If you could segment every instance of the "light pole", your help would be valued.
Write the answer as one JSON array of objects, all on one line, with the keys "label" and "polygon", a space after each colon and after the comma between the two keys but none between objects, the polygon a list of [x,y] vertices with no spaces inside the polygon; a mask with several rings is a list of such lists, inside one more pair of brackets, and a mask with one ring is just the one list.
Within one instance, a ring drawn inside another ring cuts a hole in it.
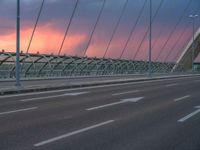
[{"label": "light pole", "polygon": [[148,67],[149,71],[149,77],[151,77],[152,69],[151,70],[151,65],[152,61],[151,63],[152,59],[151,61],[152,49],[152,0],[148,0],[150,1],[150,14],[149,18],[150,16],[149,21],[149,63]]},{"label": "light pole", "polygon": [[17,16],[16,20],[17,18],[16,27],[16,65],[15,63],[16,67],[15,71],[16,81],[16,86],[19,87],[21,86],[20,81],[20,0],[17,0]]},{"label": "light pole", "polygon": [[195,55],[195,19],[199,16],[197,15],[192,15],[188,16],[192,19],[193,25],[193,37],[192,50],[192,70],[193,74],[195,70],[194,65],[194,63],[195,59],[194,61],[195,57],[194,59]]}]

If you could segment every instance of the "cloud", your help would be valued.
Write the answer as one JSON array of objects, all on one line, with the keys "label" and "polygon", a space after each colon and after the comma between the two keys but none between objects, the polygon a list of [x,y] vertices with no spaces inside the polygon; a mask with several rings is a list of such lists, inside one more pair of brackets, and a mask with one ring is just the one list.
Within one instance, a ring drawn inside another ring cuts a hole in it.
[{"label": "cloud", "polygon": [[[51,53],[57,54],[59,48],[63,38],[70,17],[75,5],[76,0],[46,0],[31,47],[30,52]],[[80,0],[79,4],[63,48],[62,54],[77,55],[81,55],[83,52],[95,23],[98,13],[102,4],[102,0]],[[96,56],[101,57],[103,54],[110,38],[117,20],[119,16],[125,0],[107,0],[105,9],[98,24],[90,46],[87,53],[88,56]],[[184,0],[171,1],[165,0],[153,24],[153,41],[157,39],[159,30],[163,31],[160,38],[159,38],[153,54],[155,58],[163,43],[167,40],[167,36],[174,27],[182,14],[189,0],[182,1]],[[144,0],[130,0],[126,10],[123,16],[115,36],[111,44],[107,57],[118,58],[126,41],[131,28],[135,24],[137,16],[138,16]],[[16,5],[16,1],[10,0],[0,0],[0,42],[1,48],[10,51],[15,51],[15,39]],[[27,47],[42,0],[21,0],[22,15],[21,16],[21,49],[25,52]],[[124,54],[124,58],[132,59],[139,45],[148,26],[148,14],[149,10],[148,8],[149,4],[147,3],[131,40]],[[177,36],[182,30],[186,24],[190,21],[187,16],[192,13],[199,12],[200,0],[194,0],[182,19],[167,46],[166,51],[162,54],[162,58],[168,53],[174,42]],[[147,37],[141,47],[140,53],[137,55],[137,59],[147,59],[148,39]],[[174,51],[178,52],[181,46],[182,48],[190,35],[186,33]],[[154,13],[160,2],[160,0],[155,0],[153,3]],[[196,23],[197,27],[200,25],[200,18]]]}]

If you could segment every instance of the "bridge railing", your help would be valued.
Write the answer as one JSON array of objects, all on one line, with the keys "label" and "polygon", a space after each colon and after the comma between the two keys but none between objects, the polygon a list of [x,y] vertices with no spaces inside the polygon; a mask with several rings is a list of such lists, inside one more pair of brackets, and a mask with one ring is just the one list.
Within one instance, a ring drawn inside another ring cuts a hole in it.
[{"label": "bridge railing", "polygon": [[[115,59],[91,58],[86,57],[58,56],[43,54],[27,54],[21,53],[20,59],[21,69],[20,73],[22,78],[46,77],[55,77],[86,76],[94,76],[111,75],[142,74],[146,74],[148,71],[148,62],[142,61],[125,60]],[[15,78],[15,59],[16,53],[10,53],[0,52],[0,78]],[[160,74],[164,73],[168,73],[177,72],[187,72],[180,64],[174,71],[173,68],[175,63],[152,62],[152,73]]]}]

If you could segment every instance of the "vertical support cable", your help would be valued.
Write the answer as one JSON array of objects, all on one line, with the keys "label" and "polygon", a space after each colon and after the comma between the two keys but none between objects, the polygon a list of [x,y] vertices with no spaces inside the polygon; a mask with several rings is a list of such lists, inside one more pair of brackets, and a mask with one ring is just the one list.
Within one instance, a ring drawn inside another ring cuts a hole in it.
[{"label": "vertical support cable", "polygon": [[67,28],[65,32],[64,37],[61,44],[58,54],[58,56],[59,56],[63,48],[65,41],[66,38],[68,34],[71,24],[75,14],[79,1],[80,0],[77,0],[74,8],[71,16],[69,22],[67,26]]},{"label": "vertical support cable", "polygon": [[103,11],[105,6],[106,0],[103,0],[103,3],[99,13],[95,24],[91,34],[89,40],[83,53],[83,56],[86,56],[87,52],[88,49],[90,45],[95,31],[98,24]]},{"label": "vertical support cable", "polygon": [[[173,47],[173,50],[175,48],[180,41],[183,36],[187,30],[186,30],[189,26],[190,25],[188,22],[187,26],[186,24],[182,32],[177,41],[177,43],[176,41]],[[179,51],[183,49],[182,47],[177,53],[171,60],[173,61],[173,60],[177,61],[176,60],[178,56],[181,51]],[[197,14],[199,14],[200,12],[198,9]],[[167,59],[168,58],[165,58],[165,62]],[[171,51],[173,51],[172,49]],[[184,47],[184,46],[183,45],[183,47]],[[171,53],[171,52],[170,51],[170,53]]]},{"label": "vertical support cable", "polygon": [[135,23],[131,30],[131,31],[125,44],[119,58],[121,59],[124,54],[125,50],[126,50],[129,43],[134,32],[139,21],[144,10],[145,6],[147,2],[147,0],[145,0],[141,9]]},{"label": "vertical support cable", "polygon": [[162,32],[162,28],[159,32],[159,33],[156,39],[155,40],[152,45],[152,49],[154,49],[158,40],[160,39]]},{"label": "vertical support cable", "polygon": [[[193,31],[193,37],[192,50],[192,71],[194,74],[195,70],[194,66],[195,56],[195,20],[198,15],[193,15],[192,17]],[[191,16],[190,15],[190,17],[191,17]]]},{"label": "vertical support cable", "polygon": [[150,15],[149,22],[150,20],[149,29],[150,27],[149,32],[149,67],[148,65],[149,69],[149,75],[151,78],[151,58],[152,48],[151,50],[152,46],[152,0],[150,0]]},{"label": "vertical support cable", "polygon": [[[183,44],[179,51],[177,53],[174,57],[173,59],[177,62],[177,60],[183,48],[184,49],[185,48],[185,44]],[[191,37],[188,37],[187,42],[185,43],[189,43],[191,39]],[[185,34],[188,32],[185,32],[189,30],[185,30],[183,34]],[[187,34],[187,35],[188,35],[189,34]],[[181,36],[181,38],[182,38],[182,37]],[[181,40],[181,39],[180,38],[180,40]]]},{"label": "vertical support cable", "polygon": [[110,47],[112,41],[115,35],[120,23],[126,9],[128,2],[128,0],[126,0],[120,15],[118,20],[113,31],[112,35],[106,48],[105,52],[103,56],[104,59]]},{"label": "vertical support cable", "polygon": [[177,45],[180,41],[180,40],[183,36],[185,32],[189,26],[189,24],[187,24],[183,29],[183,30],[179,36],[174,44],[168,54],[164,59],[164,62],[166,62],[171,54],[174,50]]},{"label": "vertical support cable", "polygon": [[[143,37],[143,38],[139,45],[135,54],[134,55],[133,59],[137,59],[136,58],[139,52],[144,41],[147,36],[150,29],[150,28],[149,26],[144,36]],[[159,11],[164,1],[165,0],[161,0],[159,5],[153,17],[151,22],[153,23],[155,19],[158,14]]]},{"label": "vertical support cable", "polygon": [[20,0],[17,0],[17,18],[16,33],[16,67],[15,72],[16,70],[16,86],[19,87],[21,86],[20,81]]},{"label": "vertical support cable", "polygon": [[39,19],[41,15],[42,10],[45,2],[45,0],[42,0],[42,4],[41,4],[39,12],[37,17],[36,22],[34,26],[34,27],[29,43],[29,45],[28,45],[26,53],[28,53],[31,46],[34,35],[39,21]]},{"label": "vertical support cable", "polygon": [[166,47],[171,38],[178,26],[182,20],[184,18],[185,14],[190,6],[192,2],[192,0],[189,0],[189,1],[186,6],[182,14],[178,20],[174,27],[167,38],[166,42],[164,44],[161,48],[161,49],[156,58],[156,60],[157,62],[159,58]]}]

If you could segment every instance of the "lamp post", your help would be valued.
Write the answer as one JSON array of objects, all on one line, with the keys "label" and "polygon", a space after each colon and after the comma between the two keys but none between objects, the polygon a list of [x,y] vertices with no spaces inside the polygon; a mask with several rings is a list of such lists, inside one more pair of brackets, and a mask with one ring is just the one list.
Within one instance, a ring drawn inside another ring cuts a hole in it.
[{"label": "lamp post", "polygon": [[19,87],[21,86],[20,81],[20,0],[17,0],[17,16],[16,20],[17,18],[16,27],[16,65],[15,63],[16,67],[15,71],[16,81],[16,86]]},{"label": "lamp post", "polygon": [[193,27],[193,37],[192,50],[192,70],[193,74],[195,70],[194,66],[194,63],[195,59],[194,61],[195,57],[194,59],[195,55],[195,19],[199,16],[195,14],[196,15],[191,15],[188,17],[192,19]]},{"label": "lamp post", "polygon": [[148,67],[149,71],[149,77],[151,77],[152,70],[151,65],[152,61],[151,63],[152,59],[151,61],[152,57],[151,59],[152,51],[152,0],[148,0],[150,1],[150,14],[149,18],[150,16],[149,21],[149,63]]}]

